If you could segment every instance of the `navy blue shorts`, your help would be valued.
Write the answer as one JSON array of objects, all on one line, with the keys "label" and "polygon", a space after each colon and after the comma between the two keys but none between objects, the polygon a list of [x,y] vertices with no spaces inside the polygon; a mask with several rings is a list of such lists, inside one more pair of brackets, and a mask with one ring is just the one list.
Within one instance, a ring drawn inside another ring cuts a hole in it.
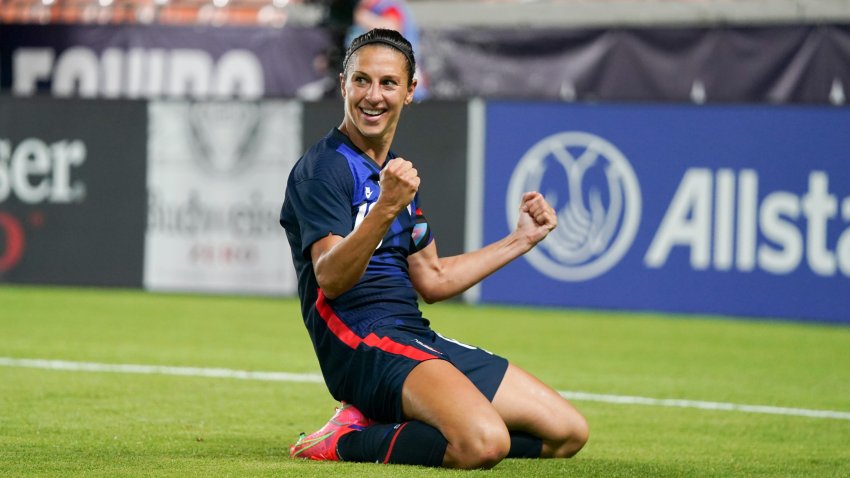
[{"label": "navy blue shorts", "polygon": [[312,317],[307,323],[328,389],[335,399],[352,403],[367,416],[380,422],[404,422],[402,407],[402,387],[405,380],[414,367],[425,360],[438,359],[446,360],[467,376],[488,400],[492,401],[502,381],[508,366],[508,360],[482,349],[441,336],[424,323],[387,326],[374,329],[365,337],[360,337],[343,324],[331,310],[327,309]]}]

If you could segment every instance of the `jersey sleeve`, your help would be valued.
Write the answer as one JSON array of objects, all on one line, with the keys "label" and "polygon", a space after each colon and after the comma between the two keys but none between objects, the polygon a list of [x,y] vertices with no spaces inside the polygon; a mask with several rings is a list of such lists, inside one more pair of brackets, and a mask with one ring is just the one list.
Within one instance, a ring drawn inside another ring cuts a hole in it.
[{"label": "jersey sleeve", "polygon": [[414,215],[414,223],[411,232],[410,254],[413,254],[427,247],[434,239],[432,231],[424,214],[419,204],[419,197],[417,193],[414,203],[415,208]]},{"label": "jersey sleeve", "polygon": [[299,226],[301,239],[301,252],[306,258],[313,243],[331,234],[345,237],[352,231],[351,198],[352,179],[351,174],[347,167],[343,168],[329,168],[310,178],[299,181],[294,184],[293,205]]}]

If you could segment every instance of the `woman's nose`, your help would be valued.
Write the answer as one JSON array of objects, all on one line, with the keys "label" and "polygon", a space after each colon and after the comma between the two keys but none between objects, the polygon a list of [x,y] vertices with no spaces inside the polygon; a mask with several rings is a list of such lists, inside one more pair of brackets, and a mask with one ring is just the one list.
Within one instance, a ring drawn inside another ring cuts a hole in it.
[{"label": "woman's nose", "polygon": [[380,84],[376,82],[372,82],[367,92],[367,98],[369,101],[376,102],[380,101],[381,95]]}]

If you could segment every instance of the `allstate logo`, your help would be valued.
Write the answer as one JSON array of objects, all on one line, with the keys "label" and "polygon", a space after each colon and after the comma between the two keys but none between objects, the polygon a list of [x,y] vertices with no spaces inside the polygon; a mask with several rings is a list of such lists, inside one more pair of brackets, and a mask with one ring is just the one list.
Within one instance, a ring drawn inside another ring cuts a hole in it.
[{"label": "allstate logo", "polygon": [[540,191],[557,212],[559,226],[524,257],[540,272],[554,279],[565,281],[581,281],[596,277],[608,271],[619,262],[631,246],[638,229],[641,213],[641,195],[638,180],[628,160],[616,147],[604,139],[586,132],[562,132],[545,138],[533,146],[521,159],[512,174],[507,193],[507,215],[509,227],[514,228],[517,222],[522,194],[527,191]]}]

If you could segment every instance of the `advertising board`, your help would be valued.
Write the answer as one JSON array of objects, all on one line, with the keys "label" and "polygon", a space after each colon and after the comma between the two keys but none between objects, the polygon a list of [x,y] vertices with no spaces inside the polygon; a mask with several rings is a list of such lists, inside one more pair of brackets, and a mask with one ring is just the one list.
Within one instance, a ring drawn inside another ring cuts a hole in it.
[{"label": "advertising board", "polygon": [[850,113],[847,109],[764,106],[583,105],[495,102],[486,105],[485,177],[483,242],[491,242],[505,236],[515,224],[522,191],[540,190],[556,209],[560,225],[537,248],[484,281],[479,293],[483,302],[662,311],[850,322],[850,153]]},{"label": "advertising board", "polygon": [[320,28],[292,27],[282,28],[231,27],[225,28],[164,25],[104,25],[48,24],[44,25],[4,25],[0,32],[0,90],[19,96],[50,95],[57,97],[109,98],[257,99],[263,97],[295,97],[312,99],[320,97],[327,85],[327,73],[322,66],[330,41],[327,31]]},{"label": "advertising board", "polygon": [[256,102],[234,101],[211,102],[159,101],[150,103],[150,130],[148,164],[148,221],[145,245],[144,285],[151,290],[294,295],[296,288],[295,275],[285,234],[278,221],[287,175],[301,151],[301,105],[291,101],[270,101]]},{"label": "advertising board", "polygon": [[141,286],[146,204],[145,171],[147,113],[145,103],[136,101],[99,102],[79,100],[20,99],[0,98],[0,282],[136,287]]}]

